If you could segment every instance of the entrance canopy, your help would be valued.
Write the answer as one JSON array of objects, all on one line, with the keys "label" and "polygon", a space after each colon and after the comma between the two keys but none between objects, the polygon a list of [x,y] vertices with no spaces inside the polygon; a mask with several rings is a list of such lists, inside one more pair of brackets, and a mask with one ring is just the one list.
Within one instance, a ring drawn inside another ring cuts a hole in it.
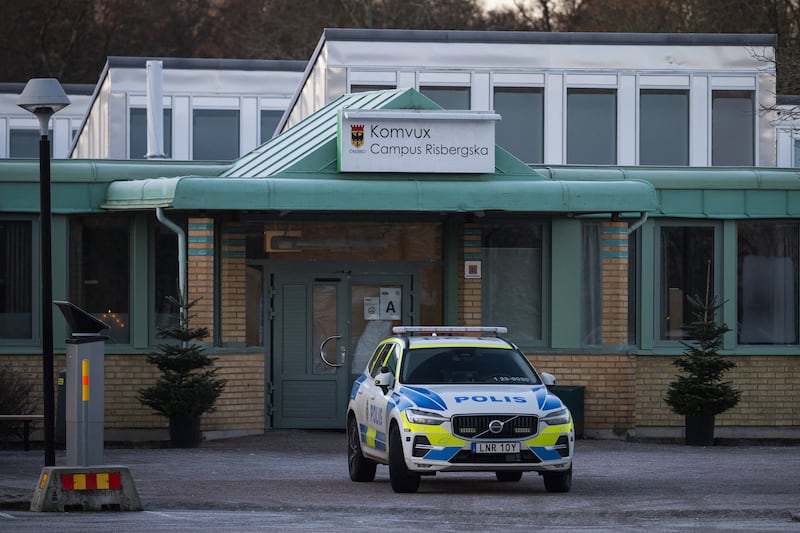
[{"label": "entrance canopy", "polygon": [[340,172],[337,133],[343,110],[440,110],[437,105],[413,89],[398,89],[344,95],[288,130],[236,161],[218,177],[188,176],[114,182],[109,186],[103,208],[112,209],[172,208],[177,209],[230,210],[433,212],[466,212],[489,211],[575,213],[647,212],[657,209],[656,191],[648,181],[626,179],[566,181],[533,170],[501,148],[494,146],[494,173],[470,173]]}]

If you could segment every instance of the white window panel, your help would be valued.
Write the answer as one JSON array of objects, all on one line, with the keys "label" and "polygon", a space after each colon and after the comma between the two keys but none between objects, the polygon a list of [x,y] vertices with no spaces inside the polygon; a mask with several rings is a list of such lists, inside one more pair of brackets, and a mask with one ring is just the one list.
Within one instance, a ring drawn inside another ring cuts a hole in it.
[{"label": "white window panel", "polygon": [[471,72],[460,71],[462,72],[420,72],[418,76],[418,82],[420,86],[425,85],[470,85],[471,81]]},{"label": "white window panel", "polygon": [[395,85],[397,80],[397,73],[394,71],[355,71],[351,70],[349,73],[349,84],[370,85]]},{"label": "white window panel", "polygon": [[753,76],[712,76],[711,81],[712,89],[749,89],[754,90],[756,87],[756,78]]},{"label": "white window panel", "polygon": [[240,109],[240,97],[196,97],[198,96],[192,98],[192,105],[194,108],[215,109]]},{"label": "white window panel", "polygon": [[545,76],[544,74],[516,73],[492,73],[492,81],[494,85],[511,86],[539,86],[544,85]]},{"label": "white window panel", "polygon": [[618,82],[617,74],[566,74],[566,83],[568,87],[616,87]]},{"label": "white window panel", "polygon": [[639,78],[639,83],[640,87],[657,88],[688,88],[690,84],[690,77],[682,75],[641,75]]}]

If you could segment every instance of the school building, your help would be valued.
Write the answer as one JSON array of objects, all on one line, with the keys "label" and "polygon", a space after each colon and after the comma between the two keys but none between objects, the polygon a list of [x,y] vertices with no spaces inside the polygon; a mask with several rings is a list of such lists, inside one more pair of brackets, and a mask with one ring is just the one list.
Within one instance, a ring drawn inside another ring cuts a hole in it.
[{"label": "school building", "polygon": [[[110,324],[105,363],[106,440],[165,440],[167,421],[138,404],[137,392],[157,378],[145,355],[155,350],[158,329],[177,317],[166,296],[177,295],[179,272],[185,272],[188,297],[196,300],[194,324],[212,331],[206,345],[228,383],[215,412],[201,418],[206,438],[258,433],[275,428],[342,428],[350,387],[377,342],[399,324],[502,325],[540,371],[555,373],[559,385],[584,386],[585,435],[600,438],[671,438],[681,436],[684,422],[663,401],[690,315],[686,296],[711,292],[725,302],[719,318],[730,326],[722,351],[739,365],[727,376],[742,393],[740,405],[716,418],[718,437],[772,439],[799,438],[800,322],[800,177],[794,127],[780,112],[794,106],[793,96],[775,96],[774,35],[557,33],[328,29],[308,62],[110,58],[73,131],[67,157],[52,160],[54,298],[72,302]],[[38,160],[10,158],[0,161],[0,362],[24,370],[41,391],[38,256]],[[6,139],[25,114],[0,105],[0,126]],[[66,324],[56,315],[57,368],[62,368]],[[161,120],[147,124],[147,107]]]}]

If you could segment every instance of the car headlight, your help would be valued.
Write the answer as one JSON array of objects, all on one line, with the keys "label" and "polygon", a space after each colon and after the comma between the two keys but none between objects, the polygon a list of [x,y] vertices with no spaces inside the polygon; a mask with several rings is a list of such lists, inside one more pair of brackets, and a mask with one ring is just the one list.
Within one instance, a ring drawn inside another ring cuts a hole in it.
[{"label": "car headlight", "polygon": [[438,414],[414,409],[407,409],[405,412],[407,420],[413,424],[440,425],[447,420],[446,418]]},{"label": "car headlight", "polygon": [[569,423],[570,419],[570,411],[565,407],[545,416],[543,419],[544,422],[549,425],[561,425]]}]

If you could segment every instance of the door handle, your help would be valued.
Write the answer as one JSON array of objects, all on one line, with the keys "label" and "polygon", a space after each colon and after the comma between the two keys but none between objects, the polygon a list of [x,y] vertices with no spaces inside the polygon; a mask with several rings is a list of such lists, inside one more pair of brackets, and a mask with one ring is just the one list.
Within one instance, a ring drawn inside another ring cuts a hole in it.
[{"label": "door handle", "polygon": [[335,339],[339,339],[342,337],[339,335],[333,335],[324,339],[321,343],[319,349],[319,353],[320,357],[325,364],[330,367],[341,367],[343,364],[332,363],[328,361],[325,355],[324,349],[326,344],[330,341]]}]

